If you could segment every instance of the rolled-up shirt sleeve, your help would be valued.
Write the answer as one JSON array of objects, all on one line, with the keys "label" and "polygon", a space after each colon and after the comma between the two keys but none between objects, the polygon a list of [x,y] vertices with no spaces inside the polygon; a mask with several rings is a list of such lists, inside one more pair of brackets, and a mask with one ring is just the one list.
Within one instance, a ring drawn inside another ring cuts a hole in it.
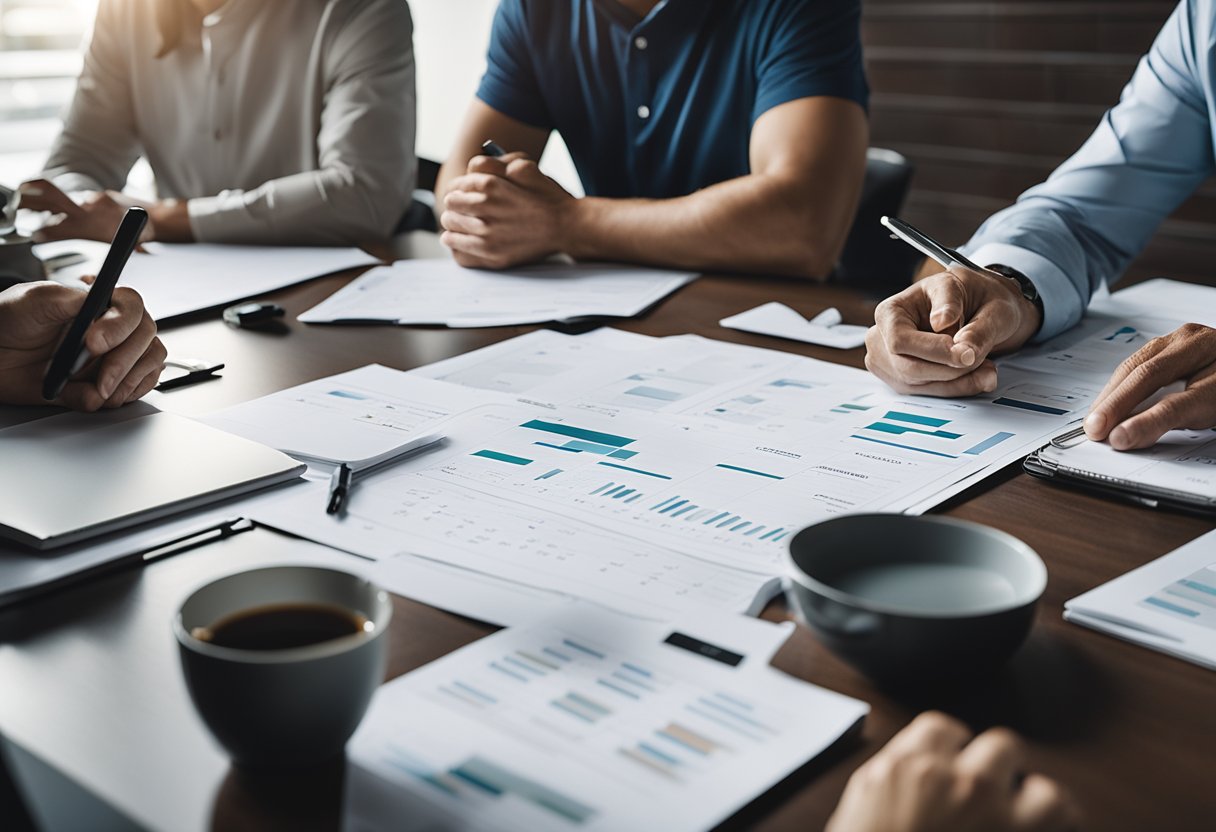
[{"label": "rolled-up shirt sleeve", "polygon": [[129,50],[137,47],[124,42],[122,34],[127,30],[121,16],[133,13],[130,5],[118,0],[101,0],[83,58],[82,71],[61,132],[53,146],[42,175],[66,192],[122,188],[132,167],[140,154],[140,145],[135,126],[129,71]]},{"label": "rolled-up shirt sleeve", "polygon": [[327,83],[321,107],[317,145],[319,169],[273,179],[250,190],[225,190],[213,196],[189,199],[187,208],[194,237],[200,242],[310,244],[371,242],[388,238],[408,206],[415,178],[415,74],[412,43],[412,23],[407,3],[364,2],[338,5],[348,16],[338,27],[323,60]]},{"label": "rolled-up shirt sleeve", "polygon": [[1014,205],[989,218],[961,250],[980,265],[1000,264],[1017,269],[1032,280],[1043,299],[1044,321],[1035,341],[1049,338],[1078,323],[1098,286],[1115,281],[1153,236],[1161,222],[1215,170],[1211,125],[1201,73],[1209,57],[1204,46],[1215,30],[1213,0],[1184,0],[1176,8],[1123,91],[1119,103],[1109,111],[1084,145],[1043,183],[1022,194]]}]

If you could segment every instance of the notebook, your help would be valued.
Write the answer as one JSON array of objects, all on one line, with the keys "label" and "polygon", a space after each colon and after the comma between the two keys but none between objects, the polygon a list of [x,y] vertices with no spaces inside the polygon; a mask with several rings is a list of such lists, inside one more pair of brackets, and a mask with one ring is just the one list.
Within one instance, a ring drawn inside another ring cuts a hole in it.
[{"label": "notebook", "polygon": [[160,412],[143,404],[98,414],[64,414],[0,430],[0,537],[37,549],[49,549],[81,541],[213,503],[298,477],[306,466],[275,450],[174,414]]},{"label": "notebook", "polygon": [[1133,451],[1116,451],[1104,442],[1092,442],[1086,438],[1081,427],[1055,438],[1052,442],[1028,456],[1024,463],[1024,470],[1034,476],[1083,487],[1153,507],[1163,507],[1207,515],[1216,515],[1216,429],[1169,431],[1151,448]]}]

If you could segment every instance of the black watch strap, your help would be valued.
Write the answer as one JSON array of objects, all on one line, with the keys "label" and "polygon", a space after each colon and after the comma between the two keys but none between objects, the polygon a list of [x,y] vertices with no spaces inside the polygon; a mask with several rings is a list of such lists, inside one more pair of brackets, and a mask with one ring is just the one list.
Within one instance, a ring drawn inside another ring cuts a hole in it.
[{"label": "black watch strap", "polygon": [[1034,304],[1041,313],[1043,308],[1042,300],[1033,282],[1025,275],[1015,269],[999,264],[990,264],[985,267],[990,271],[1013,280],[1018,284],[1020,292],[1024,298]]}]

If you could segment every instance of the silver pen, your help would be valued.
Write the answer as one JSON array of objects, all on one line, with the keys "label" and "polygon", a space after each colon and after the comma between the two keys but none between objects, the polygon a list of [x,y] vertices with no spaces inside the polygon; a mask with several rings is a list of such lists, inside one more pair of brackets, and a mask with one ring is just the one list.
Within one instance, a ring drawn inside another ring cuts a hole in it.
[{"label": "silver pen", "polygon": [[977,272],[1002,277],[997,273],[976,264],[957,251],[942,245],[911,225],[897,218],[882,216],[880,222],[892,232],[892,238],[902,240],[948,270],[955,264]]}]

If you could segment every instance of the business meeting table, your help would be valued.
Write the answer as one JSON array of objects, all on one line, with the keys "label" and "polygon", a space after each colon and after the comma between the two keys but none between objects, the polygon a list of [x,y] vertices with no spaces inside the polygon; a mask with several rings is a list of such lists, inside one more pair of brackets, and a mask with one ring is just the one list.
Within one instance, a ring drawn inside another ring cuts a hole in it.
[{"label": "business meeting table", "polygon": [[[1009,532],[1032,546],[1048,565],[1049,580],[1032,632],[1016,656],[994,676],[926,694],[882,690],[822,646],[801,626],[774,659],[778,669],[872,705],[862,730],[796,772],[727,821],[724,828],[820,830],[830,815],[851,773],[925,707],[941,708],[979,729],[1008,725],[1026,738],[1031,767],[1063,782],[1079,800],[1088,830],[1211,830],[1216,820],[1216,673],[1066,622],[1061,615],[1064,601],[1172,550],[1216,526],[1213,521],[1116,502],[1031,479],[1013,464],[937,510]],[[220,575],[273,562],[334,562],[335,552],[260,529],[149,564],[100,576],[0,612],[0,729],[17,761],[36,773],[33,799],[64,813],[91,804],[89,829],[142,827],[169,830],[306,830],[340,828],[344,764],[305,771],[244,772],[232,768],[194,713],[185,690],[170,626],[171,615],[190,590]],[[165,393],[165,402],[184,414],[202,413],[373,362],[405,370],[528,332],[535,327],[454,330],[430,327],[306,326],[294,318],[351,280],[359,270],[321,278],[268,296],[288,309],[283,331],[270,333],[228,328],[214,311],[163,326],[162,337],[171,354],[225,361],[222,378]],[[780,350],[860,367],[864,350],[838,351],[723,329],[717,321],[771,300],[783,301],[808,316],[835,305],[848,323],[870,324],[876,300],[844,286],[775,278],[705,276],[638,318],[614,325],[656,337],[686,333]],[[495,628],[396,596],[387,677],[394,678],[491,632]],[[403,255],[443,256],[432,235],[415,234],[398,242]],[[770,621],[790,618],[788,606],[777,598],[762,613]],[[2,413],[8,424],[35,414],[8,409]]]}]

